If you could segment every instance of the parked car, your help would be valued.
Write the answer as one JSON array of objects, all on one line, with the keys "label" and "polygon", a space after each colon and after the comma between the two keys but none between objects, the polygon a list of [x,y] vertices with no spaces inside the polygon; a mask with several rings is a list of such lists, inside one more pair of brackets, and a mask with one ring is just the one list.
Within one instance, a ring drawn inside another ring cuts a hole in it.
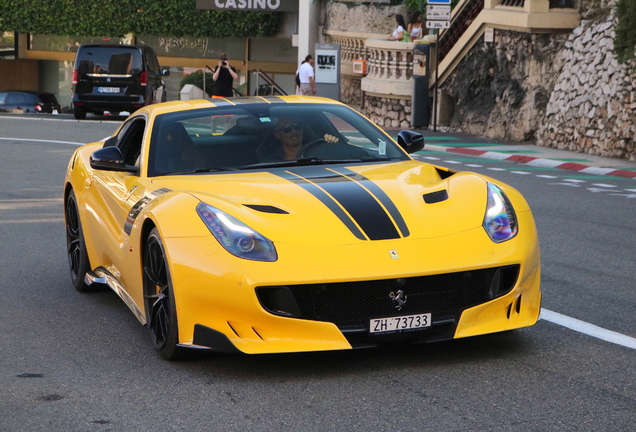
[{"label": "parked car", "polygon": [[169,74],[168,69],[161,70],[155,53],[150,47],[127,45],[110,45],[86,44],[80,46],[77,52],[72,77],[73,90],[72,99],[75,119],[84,119],[88,111],[101,116],[104,111],[115,112],[127,111],[131,113],[144,106],[155,103],[166,101],[166,86],[161,77]]},{"label": "parked car", "polygon": [[148,331],[154,346],[165,359],[179,358],[187,349],[248,353],[252,354],[334,350],[370,347],[385,343],[434,342],[532,326],[538,319],[541,301],[539,245],[534,220],[528,203],[517,190],[492,178],[469,172],[459,172],[412,159],[409,154],[424,148],[423,136],[409,130],[400,131],[397,141],[348,106],[326,98],[285,96],[172,102],[144,107],[129,117],[110,138],[78,148],[69,161],[64,187],[68,263],[72,282],[79,292],[105,285],[113,288]]},{"label": "parked car", "polygon": [[35,113],[51,113],[55,110],[60,113],[61,107],[53,93],[29,91],[4,91],[0,93],[0,112],[12,112]]}]

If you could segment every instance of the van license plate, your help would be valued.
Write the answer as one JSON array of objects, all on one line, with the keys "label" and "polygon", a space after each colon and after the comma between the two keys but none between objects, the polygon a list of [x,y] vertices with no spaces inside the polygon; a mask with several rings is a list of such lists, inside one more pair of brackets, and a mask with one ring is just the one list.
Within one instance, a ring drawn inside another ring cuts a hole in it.
[{"label": "van license plate", "polygon": [[370,333],[378,333],[398,331],[416,329],[430,327],[431,325],[431,316],[430,312],[425,314],[422,314],[384,318],[370,319]]},{"label": "van license plate", "polygon": [[110,87],[98,87],[98,92],[101,93],[120,93],[120,88]]}]

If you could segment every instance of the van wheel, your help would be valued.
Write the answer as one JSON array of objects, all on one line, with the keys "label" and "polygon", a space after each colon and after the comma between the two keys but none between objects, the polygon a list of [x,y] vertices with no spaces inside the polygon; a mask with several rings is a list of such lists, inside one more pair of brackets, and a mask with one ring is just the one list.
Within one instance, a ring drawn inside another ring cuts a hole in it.
[{"label": "van wheel", "polygon": [[86,117],[86,110],[85,110],[82,108],[75,105],[74,108],[74,117],[79,120],[81,119],[85,119]]}]

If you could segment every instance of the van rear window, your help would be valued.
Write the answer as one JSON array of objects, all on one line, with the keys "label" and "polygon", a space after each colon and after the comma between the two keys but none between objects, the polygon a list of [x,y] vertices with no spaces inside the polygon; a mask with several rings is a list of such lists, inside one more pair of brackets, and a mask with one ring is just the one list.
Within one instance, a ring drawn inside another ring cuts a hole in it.
[{"label": "van rear window", "polygon": [[99,74],[122,75],[133,75],[139,72],[142,67],[142,59],[140,51],[134,48],[126,48],[114,46],[113,48],[107,47],[89,47],[79,50],[76,61],[76,68],[80,74]]}]

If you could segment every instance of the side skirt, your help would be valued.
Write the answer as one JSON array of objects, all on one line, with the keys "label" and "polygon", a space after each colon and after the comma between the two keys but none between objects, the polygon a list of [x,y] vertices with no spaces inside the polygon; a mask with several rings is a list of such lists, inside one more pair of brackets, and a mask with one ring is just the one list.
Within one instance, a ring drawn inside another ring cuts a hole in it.
[{"label": "side skirt", "polygon": [[146,325],[146,318],[144,313],[139,308],[129,295],[122,284],[107,270],[102,267],[98,267],[97,269],[87,272],[84,278],[84,280],[87,285],[98,284],[106,285],[110,288],[122,299],[142,325]]}]

